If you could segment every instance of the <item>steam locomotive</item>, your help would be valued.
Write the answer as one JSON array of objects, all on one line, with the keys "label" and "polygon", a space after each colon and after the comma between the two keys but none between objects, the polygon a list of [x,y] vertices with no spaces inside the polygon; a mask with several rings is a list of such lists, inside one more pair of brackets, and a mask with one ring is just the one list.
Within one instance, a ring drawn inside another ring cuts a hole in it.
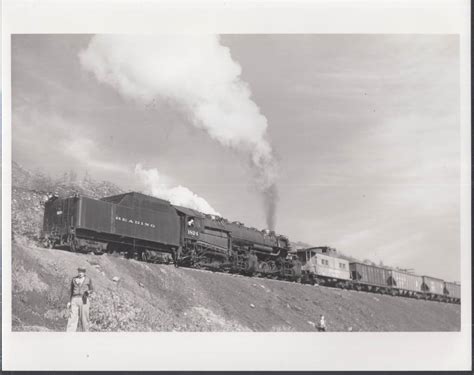
[{"label": "steam locomotive", "polygon": [[289,257],[290,246],[288,238],[270,231],[246,227],[242,223],[229,221],[220,217],[205,214],[188,208],[171,205],[168,201],[134,192],[96,199],[78,195],[62,199],[54,197],[46,202],[43,226],[45,242],[48,247],[65,248],[72,251],[102,253],[123,252],[129,257],[153,262],[166,260],[171,256],[176,263],[187,266],[252,274],[258,272],[267,276],[296,279],[300,277],[301,271]]},{"label": "steam locomotive", "polygon": [[334,249],[326,247],[292,250],[288,238],[270,231],[250,228],[238,222],[232,222],[220,217],[204,214],[195,210],[171,204],[165,200],[134,192],[97,199],[76,195],[67,198],[51,197],[45,204],[43,235],[45,247],[61,248],[76,252],[111,253],[123,253],[129,258],[135,258],[148,262],[173,263],[183,266],[244,274],[307,283],[449,302],[460,303],[460,285],[427,276],[419,276],[408,273],[346,260],[340,257]]}]

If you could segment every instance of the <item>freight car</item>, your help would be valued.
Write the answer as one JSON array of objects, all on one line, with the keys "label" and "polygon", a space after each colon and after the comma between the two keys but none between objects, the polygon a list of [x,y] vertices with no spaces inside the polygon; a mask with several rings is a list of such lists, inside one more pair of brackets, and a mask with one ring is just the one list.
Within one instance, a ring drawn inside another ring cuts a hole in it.
[{"label": "freight car", "polygon": [[416,275],[398,270],[393,270],[389,269],[388,272],[389,277],[388,282],[391,287],[392,293],[394,295],[406,296],[411,297],[419,298],[423,295],[422,286],[423,280],[421,276]]},{"label": "freight car", "polygon": [[391,290],[391,286],[388,281],[389,277],[389,273],[387,269],[363,263],[355,262],[351,262],[350,265],[351,278],[353,283],[354,288],[358,290],[362,290],[378,292],[384,294],[390,293]]},{"label": "freight car", "polygon": [[445,286],[444,281],[440,279],[427,276],[422,276],[422,284],[421,288],[424,293],[424,297],[427,299],[438,300],[444,300],[444,290]]},{"label": "freight car", "polygon": [[456,303],[460,303],[461,295],[461,289],[460,284],[459,284],[452,282],[444,282],[444,295],[448,302]]}]

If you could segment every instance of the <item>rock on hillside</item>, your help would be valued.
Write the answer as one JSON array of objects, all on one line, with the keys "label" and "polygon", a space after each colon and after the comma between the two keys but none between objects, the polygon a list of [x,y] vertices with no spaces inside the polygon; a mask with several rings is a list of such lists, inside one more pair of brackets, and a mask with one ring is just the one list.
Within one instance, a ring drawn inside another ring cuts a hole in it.
[{"label": "rock on hillside", "polygon": [[14,237],[25,237],[36,242],[40,236],[42,225],[44,207],[44,203],[47,199],[46,194],[49,192],[58,192],[59,196],[68,196],[75,192],[88,196],[96,198],[100,198],[110,195],[119,194],[123,192],[120,188],[109,182],[98,182],[86,177],[80,180],[73,173],[65,174],[62,179],[54,179],[41,173],[34,173],[27,170],[17,163],[13,161],[12,166],[12,231]]},{"label": "rock on hillside", "polygon": [[425,301],[329,288],[182,268],[175,268],[171,265],[150,264],[109,255],[98,256],[80,254],[34,247],[17,241],[13,246],[13,327],[15,331],[38,330],[64,331],[65,327],[70,277],[74,275],[78,266],[84,266],[95,285],[96,293],[91,306],[92,331],[314,331],[314,325],[320,314],[325,314],[329,331],[455,331],[460,329],[460,305]]}]

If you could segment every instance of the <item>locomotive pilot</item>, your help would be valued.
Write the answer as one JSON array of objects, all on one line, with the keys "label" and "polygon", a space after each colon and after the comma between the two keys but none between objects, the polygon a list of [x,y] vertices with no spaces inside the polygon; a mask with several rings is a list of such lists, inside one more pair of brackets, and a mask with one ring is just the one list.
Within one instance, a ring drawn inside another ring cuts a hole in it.
[{"label": "locomotive pilot", "polygon": [[86,274],[86,269],[80,267],[78,270],[78,275],[73,278],[71,282],[71,289],[70,302],[68,302],[67,306],[69,310],[69,317],[67,325],[67,332],[73,332],[77,331],[79,321],[81,322],[82,330],[85,331],[89,331],[89,309],[90,305],[89,298],[93,292],[93,288],[91,280]]}]

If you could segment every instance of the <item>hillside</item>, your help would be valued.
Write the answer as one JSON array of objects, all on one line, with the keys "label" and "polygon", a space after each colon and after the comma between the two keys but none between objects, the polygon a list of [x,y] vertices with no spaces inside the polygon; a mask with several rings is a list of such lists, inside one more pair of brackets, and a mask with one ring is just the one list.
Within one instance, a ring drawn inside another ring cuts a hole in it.
[{"label": "hillside", "polygon": [[[172,266],[150,264],[108,255],[99,256],[70,253],[66,251],[45,249],[38,246],[41,231],[44,202],[48,192],[56,192],[63,197],[75,192],[93,197],[100,197],[122,193],[120,188],[107,182],[96,182],[87,177],[80,179],[73,173],[66,174],[59,180],[37,173],[32,173],[13,162],[12,169],[12,228],[14,241],[12,250],[13,264],[13,329],[18,330],[48,330],[61,331],[65,329],[69,282],[79,266],[84,266],[93,280],[97,290],[91,309],[92,329],[96,331],[313,331],[320,314],[325,314],[330,331],[450,331],[460,329],[460,305],[424,301],[328,288],[181,268],[177,269]],[[309,247],[302,243],[295,243],[296,247]]]},{"label": "hillside", "polygon": [[86,255],[46,249],[15,243],[13,249],[13,330],[60,331],[65,329],[65,306],[68,300],[68,289],[70,277],[74,275],[78,266],[84,266],[95,284],[96,294],[92,302],[91,313],[93,331],[314,331],[313,325],[321,313],[326,316],[329,331],[454,331],[460,329],[460,305],[417,300],[307,285],[182,268],[166,265],[151,264],[109,255]]}]

